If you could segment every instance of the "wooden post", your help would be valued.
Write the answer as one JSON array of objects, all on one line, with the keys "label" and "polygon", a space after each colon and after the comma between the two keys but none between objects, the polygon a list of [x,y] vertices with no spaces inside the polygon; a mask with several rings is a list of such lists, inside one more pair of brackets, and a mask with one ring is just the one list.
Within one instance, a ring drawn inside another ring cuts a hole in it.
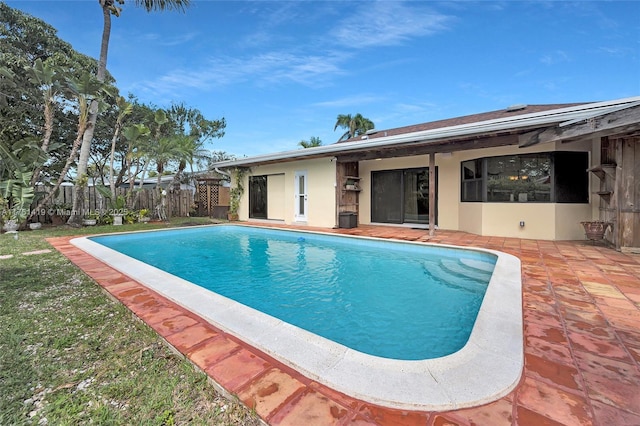
[{"label": "wooden post", "polygon": [[429,235],[434,237],[435,233],[435,216],[436,190],[435,167],[435,153],[432,151],[429,155]]},{"label": "wooden post", "polygon": [[335,220],[335,224],[334,228],[339,228],[339,218],[342,202],[342,192],[340,186],[342,181],[343,181],[342,177],[344,176],[344,165],[336,160],[331,160],[336,162],[335,167]]}]

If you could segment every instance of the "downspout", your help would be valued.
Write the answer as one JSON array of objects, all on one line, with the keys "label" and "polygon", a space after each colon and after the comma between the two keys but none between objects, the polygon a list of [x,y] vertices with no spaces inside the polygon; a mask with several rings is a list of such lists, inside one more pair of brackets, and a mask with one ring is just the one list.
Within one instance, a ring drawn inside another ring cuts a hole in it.
[{"label": "downspout", "polygon": [[231,178],[231,174],[218,168],[219,167],[215,167],[214,170],[216,172],[220,174],[228,177]]}]

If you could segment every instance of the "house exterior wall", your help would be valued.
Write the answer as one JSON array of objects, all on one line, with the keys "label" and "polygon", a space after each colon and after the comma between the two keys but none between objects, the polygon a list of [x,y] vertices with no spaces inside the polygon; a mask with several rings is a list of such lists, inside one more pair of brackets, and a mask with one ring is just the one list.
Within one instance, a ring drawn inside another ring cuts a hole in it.
[{"label": "house exterior wall", "polygon": [[[268,220],[281,220],[288,224],[299,223],[295,221],[294,215],[295,207],[295,173],[304,170],[307,174],[307,218],[306,225],[331,228],[336,225],[336,198],[335,187],[336,163],[331,156],[319,159],[298,161],[252,167],[250,175],[256,176],[267,175],[268,209]],[[248,191],[245,191],[242,197],[239,215],[240,220],[249,220],[248,207]]]},{"label": "house exterior wall", "polygon": [[267,175],[267,217],[272,220],[285,220],[286,208],[285,193],[286,183],[285,174]]},{"label": "house exterior wall", "polygon": [[[483,207],[483,203],[460,203],[460,208],[458,217],[459,223],[464,224],[466,233],[467,232],[479,235],[483,235],[483,215],[484,211]],[[458,224],[455,228],[451,228],[458,230]]]},{"label": "house exterior wall", "polygon": [[[599,157],[599,141],[595,139],[569,143],[561,142],[537,145],[523,149],[513,146],[472,150],[436,155],[436,165],[438,172],[438,225],[440,229],[459,230],[481,235],[554,240],[584,239],[584,231],[579,221],[597,218],[600,199],[592,194],[589,204],[551,203],[528,203],[460,202],[461,172],[461,162],[478,158],[552,151],[586,151],[595,153],[591,156],[590,164]],[[295,172],[306,171],[308,186],[307,224],[314,227],[336,227],[336,159],[327,158],[299,161],[251,167],[251,175],[268,175],[268,220],[282,220],[288,224],[296,223],[294,216]],[[371,175],[372,171],[428,167],[429,155],[415,156],[363,161],[359,162],[360,187],[358,224],[371,224]],[[240,220],[248,220],[248,194],[244,193],[240,210]],[[590,193],[596,190],[596,182],[590,179]],[[519,226],[521,221],[525,223],[524,227]]]},{"label": "house exterior wall", "polygon": [[[456,152],[449,155],[436,154],[436,166],[438,170],[438,216],[437,223],[440,229],[459,230],[484,235],[555,240],[584,239],[584,231],[579,222],[590,219],[598,210],[599,199],[591,195],[589,204],[549,203],[498,203],[460,202],[461,173],[460,168],[461,162],[478,158],[552,151],[590,151],[600,144],[596,141],[586,140],[581,142],[565,143],[560,142],[533,146],[524,149],[513,146],[472,150]],[[363,190],[360,196],[359,224],[371,224],[371,171],[401,169],[417,167],[428,167],[429,161],[428,154],[409,157],[364,161],[360,163],[361,186]],[[520,227],[520,221],[524,221],[526,226]],[[589,182],[593,189],[594,182]]]}]

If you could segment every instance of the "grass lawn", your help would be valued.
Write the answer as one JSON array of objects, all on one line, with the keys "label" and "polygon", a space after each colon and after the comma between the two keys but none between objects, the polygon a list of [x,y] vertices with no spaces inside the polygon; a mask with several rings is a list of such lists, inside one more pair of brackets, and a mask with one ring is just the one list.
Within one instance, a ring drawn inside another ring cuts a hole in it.
[{"label": "grass lawn", "polygon": [[[63,227],[20,232],[17,240],[10,234],[0,234],[0,256],[14,255],[9,258],[0,258],[0,425],[41,424],[57,425],[100,424],[172,425],[176,424],[229,425],[259,425],[260,421],[255,414],[237,402],[227,400],[214,390],[203,373],[195,371],[191,364],[168,349],[154,331],[133,316],[131,312],[105,295],[99,286],[57,252],[44,239],[48,237],[157,228],[168,226],[164,224],[136,224],[120,226],[103,226],[78,229]],[[172,226],[210,222],[201,218],[183,218],[172,222]],[[22,253],[50,249],[49,253],[26,255]]]}]

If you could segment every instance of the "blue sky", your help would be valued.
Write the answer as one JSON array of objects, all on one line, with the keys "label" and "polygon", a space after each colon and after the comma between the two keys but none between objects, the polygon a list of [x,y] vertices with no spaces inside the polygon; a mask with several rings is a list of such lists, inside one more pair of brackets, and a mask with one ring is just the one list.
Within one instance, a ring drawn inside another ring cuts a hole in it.
[{"label": "blue sky", "polygon": [[[510,105],[602,101],[640,95],[640,1],[457,2],[415,1],[192,1],[192,6],[183,14],[176,12],[148,13],[127,0],[121,17],[113,19],[108,67],[123,95],[134,93],[141,101],[164,107],[176,101],[198,109],[208,118],[227,118],[226,135],[208,146],[240,157],[296,149],[299,141],[316,135],[326,145],[335,142],[343,133],[333,130],[337,115],[360,113],[373,121],[379,130],[505,108]],[[98,58],[103,17],[97,0],[6,1],[8,5],[42,19],[57,29],[59,37],[71,43],[77,51]]]}]

